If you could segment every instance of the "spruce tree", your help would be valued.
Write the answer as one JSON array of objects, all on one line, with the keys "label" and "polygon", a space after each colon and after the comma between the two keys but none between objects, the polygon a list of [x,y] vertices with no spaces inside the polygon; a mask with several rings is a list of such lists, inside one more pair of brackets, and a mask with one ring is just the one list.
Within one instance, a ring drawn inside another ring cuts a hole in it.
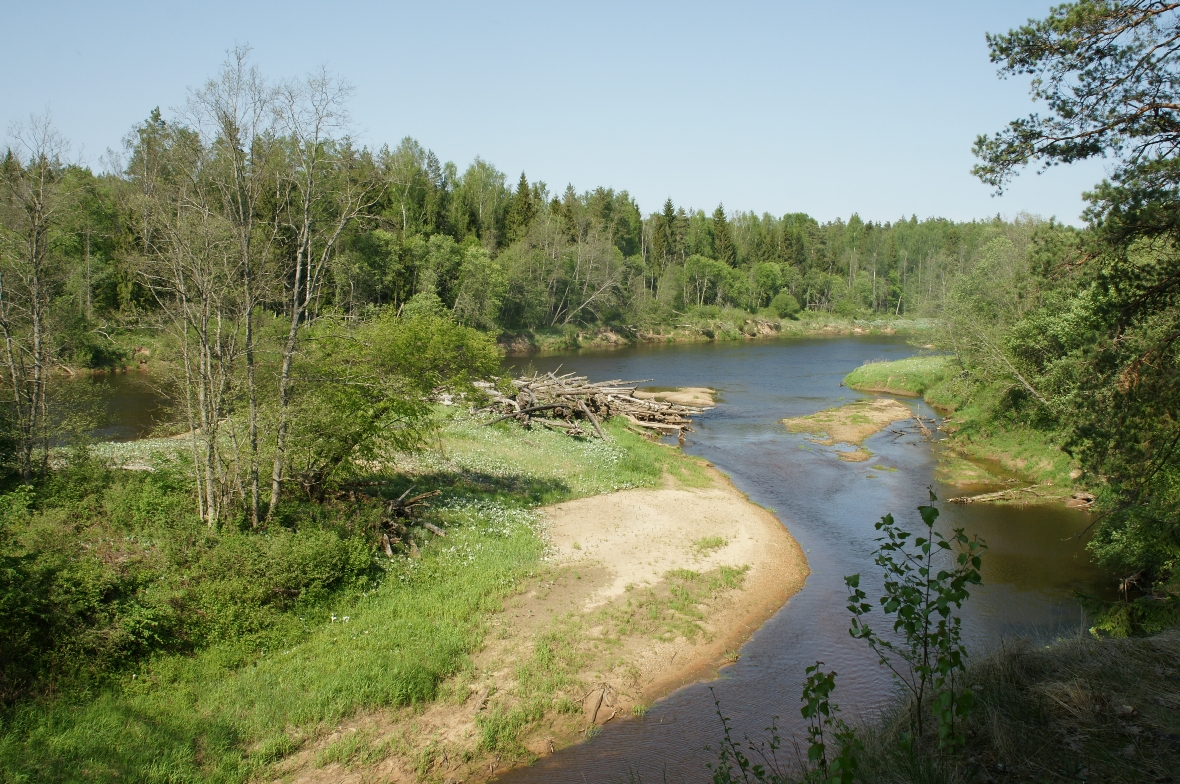
[{"label": "spruce tree", "polygon": [[522,172],[516,192],[511,198],[505,222],[506,237],[508,242],[516,241],[525,235],[535,215],[536,209],[533,199],[533,194],[524,172]]},{"label": "spruce tree", "polygon": [[736,267],[736,251],[728,222],[723,205],[719,204],[712,216],[714,235],[714,252],[715,258],[730,267]]}]

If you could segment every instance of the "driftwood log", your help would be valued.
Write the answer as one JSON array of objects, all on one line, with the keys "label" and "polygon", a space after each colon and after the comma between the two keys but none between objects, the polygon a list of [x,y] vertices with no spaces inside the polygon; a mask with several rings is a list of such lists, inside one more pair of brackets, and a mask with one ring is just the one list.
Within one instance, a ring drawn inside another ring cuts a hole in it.
[{"label": "driftwood log", "polygon": [[476,382],[476,386],[483,390],[491,400],[487,410],[497,415],[487,425],[511,419],[517,420],[527,427],[540,426],[573,436],[591,436],[606,439],[601,423],[615,416],[625,417],[632,425],[644,430],[683,438],[685,431],[691,431],[692,417],[704,412],[707,408],[682,405],[651,399],[641,399],[634,396],[639,381],[612,380],[592,383],[585,377],[570,373],[552,372],[517,378],[502,387],[490,382]]},{"label": "driftwood log", "polygon": [[1037,492],[1036,488],[1047,486],[1049,482],[1044,484],[1025,487],[1012,488],[999,491],[970,496],[962,496],[948,499],[948,503],[963,504],[983,503],[1010,500],[1024,494],[1031,495],[1038,498],[1043,498],[1042,493]]}]

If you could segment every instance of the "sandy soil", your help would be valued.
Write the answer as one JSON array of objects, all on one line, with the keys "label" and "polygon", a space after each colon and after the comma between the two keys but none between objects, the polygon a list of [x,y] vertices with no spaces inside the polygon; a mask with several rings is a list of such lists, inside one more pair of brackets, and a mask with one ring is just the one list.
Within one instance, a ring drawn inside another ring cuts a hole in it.
[{"label": "sandy soil", "polygon": [[[546,509],[552,548],[551,566],[527,591],[513,598],[491,622],[484,649],[474,657],[474,668],[448,684],[442,700],[424,708],[374,712],[327,730],[284,764],[281,781],[342,782],[485,781],[509,768],[581,740],[598,725],[623,720],[682,685],[714,675],[718,667],[736,660],[742,642],[804,585],[808,570],[804,554],[783,525],[770,513],[747,500],[722,474],[708,467],[709,486],[701,488],[668,485],[659,489],[625,491],[567,502]],[[512,760],[478,750],[479,725],[490,717],[505,716],[528,702],[530,691],[522,681],[540,645],[552,652],[553,668],[545,674],[561,686],[543,701],[551,707],[521,732],[524,749]],[[693,594],[694,605],[674,612],[677,585],[707,585],[710,577],[725,573],[738,576],[731,585]],[[353,755],[352,763],[325,762],[325,750],[355,741],[367,752]],[[660,613],[666,621],[645,622]]]},{"label": "sandy soil", "polygon": [[710,408],[715,405],[716,391],[710,388],[698,387],[683,387],[678,389],[657,391],[639,390],[635,391],[635,397],[642,399],[652,399],[682,405]]},{"label": "sandy soil", "polygon": [[782,420],[789,431],[813,434],[812,442],[830,447],[838,443],[856,446],[856,451],[838,453],[839,459],[849,462],[858,462],[870,459],[871,453],[860,445],[865,439],[896,421],[914,418],[913,412],[901,402],[888,398],[877,398],[868,400],[861,400],[806,416]]}]

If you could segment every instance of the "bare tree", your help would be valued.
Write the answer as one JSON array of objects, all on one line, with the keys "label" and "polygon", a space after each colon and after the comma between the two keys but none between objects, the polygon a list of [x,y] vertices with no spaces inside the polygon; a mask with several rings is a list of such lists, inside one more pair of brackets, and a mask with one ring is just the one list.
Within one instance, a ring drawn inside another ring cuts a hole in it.
[{"label": "bare tree", "polygon": [[344,229],[379,198],[380,184],[369,156],[354,149],[346,135],[348,118],[344,102],[352,88],[322,70],[300,82],[291,82],[280,88],[279,99],[288,153],[285,225],[294,239],[292,257],[285,275],[289,283],[287,298],[290,319],[278,378],[278,414],[268,518],[272,517],[279,503],[288,436],[293,362],[298,350],[300,329],[314,317],[323,281]]},{"label": "bare tree", "polygon": [[33,452],[40,447],[42,468],[47,467],[50,423],[46,385],[56,357],[50,326],[50,303],[61,276],[61,266],[55,250],[65,232],[63,224],[69,209],[70,195],[63,182],[68,145],[53,127],[48,113],[12,127],[10,133],[15,142],[7,148],[0,172],[0,331],[4,339],[3,356],[12,401],[20,474],[26,479],[34,472]]},{"label": "bare tree", "polygon": [[142,184],[141,191],[150,195],[151,239],[140,271],[180,347],[183,378],[183,403],[188,420],[197,488],[198,513],[213,528],[224,515],[231,493],[227,474],[230,463],[223,454],[221,433],[236,396],[235,375],[247,313],[241,289],[242,263],[233,223],[221,213],[222,200],[213,153],[194,132],[183,128],[170,128],[160,123],[154,132],[157,142],[149,153],[140,148],[132,160],[150,153],[162,159],[144,163],[141,170],[155,181]]},{"label": "bare tree", "polygon": [[274,248],[280,229],[277,211],[263,216],[260,202],[269,194],[284,189],[275,164],[279,151],[279,91],[269,84],[248,61],[249,47],[240,46],[230,51],[219,76],[189,95],[188,112],[192,124],[202,135],[204,143],[215,151],[213,186],[220,195],[221,213],[231,227],[239,258],[241,301],[244,320],[244,346],[248,411],[248,475],[250,516],[253,527],[260,521],[259,443],[259,411],[254,312],[266,290],[265,265]]}]

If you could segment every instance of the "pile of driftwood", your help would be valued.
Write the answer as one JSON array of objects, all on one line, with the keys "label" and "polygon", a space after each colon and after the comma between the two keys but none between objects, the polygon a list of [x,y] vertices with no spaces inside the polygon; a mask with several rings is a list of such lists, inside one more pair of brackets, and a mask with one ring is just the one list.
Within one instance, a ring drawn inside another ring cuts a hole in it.
[{"label": "pile of driftwood", "polygon": [[517,378],[500,387],[490,382],[476,382],[490,399],[489,410],[500,415],[486,424],[515,419],[527,426],[538,425],[574,436],[595,436],[606,439],[601,423],[614,416],[623,416],[636,427],[683,439],[685,431],[691,431],[692,417],[708,409],[636,397],[636,385],[643,382],[615,380],[591,383],[583,376],[551,372]]}]

